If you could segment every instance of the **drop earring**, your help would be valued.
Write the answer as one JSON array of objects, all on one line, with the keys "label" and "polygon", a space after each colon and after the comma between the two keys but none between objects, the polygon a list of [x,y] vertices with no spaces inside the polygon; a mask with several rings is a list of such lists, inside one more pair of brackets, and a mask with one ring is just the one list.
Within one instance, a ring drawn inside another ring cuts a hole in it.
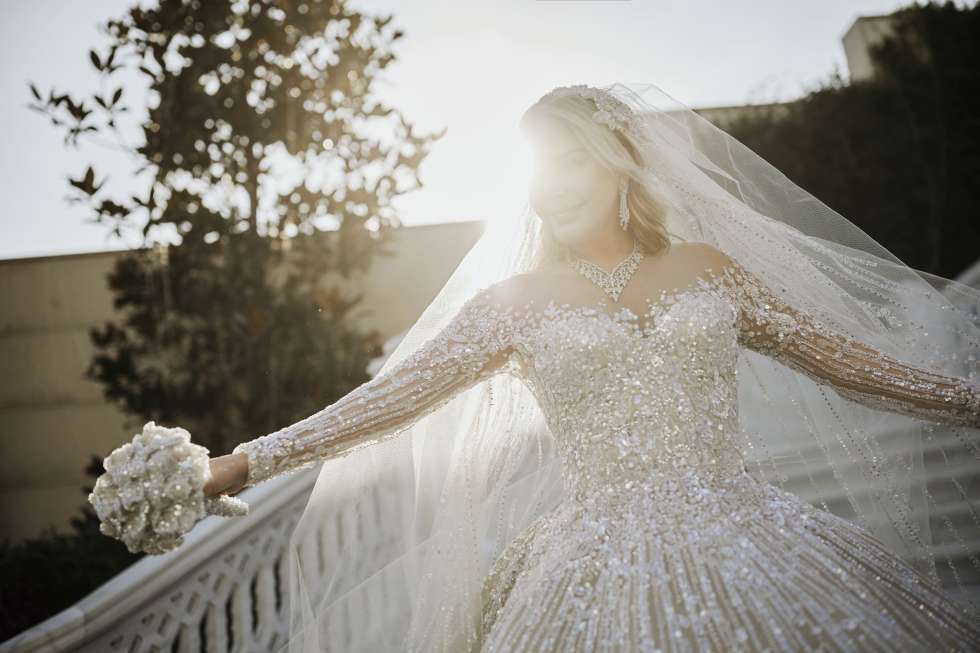
[{"label": "drop earring", "polygon": [[619,215],[621,228],[626,231],[630,217],[629,208],[627,202],[628,180],[627,178],[622,178],[619,185],[620,193]]}]

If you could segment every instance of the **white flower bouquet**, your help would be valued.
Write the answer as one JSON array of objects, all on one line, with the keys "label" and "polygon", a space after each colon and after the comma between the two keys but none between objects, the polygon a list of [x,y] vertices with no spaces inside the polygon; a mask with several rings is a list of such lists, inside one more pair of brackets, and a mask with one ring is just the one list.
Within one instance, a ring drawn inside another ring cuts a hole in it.
[{"label": "white flower bouquet", "polygon": [[100,476],[88,498],[101,521],[100,530],[103,534],[121,540],[132,553],[163,554],[181,545],[185,534],[200,520],[210,514],[228,517],[248,515],[248,504],[239,499],[226,495],[205,497],[203,489],[211,474],[208,448],[190,442],[190,435],[186,429],[161,427],[150,421],[144,425],[142,432],[135,435],[132,441],[117,448],[104,461],[105,473]]}]

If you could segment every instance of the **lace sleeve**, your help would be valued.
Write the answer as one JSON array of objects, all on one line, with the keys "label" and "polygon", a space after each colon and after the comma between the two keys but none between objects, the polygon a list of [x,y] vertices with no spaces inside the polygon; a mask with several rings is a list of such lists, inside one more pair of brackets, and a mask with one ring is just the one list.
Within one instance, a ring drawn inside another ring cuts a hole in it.
[{"label": "lace sleeve", "polygon": [[829,328],[812,316],[791,306],[754,275],[730,258],[725,257],[724,276],[732,283],[738,307],[739,345],[773,358],[819,383],[830,386],[843,397],[869,407],[942,423],[980,427],[980,383],[943,375],[907,364],[849,336]]},{"label": "lace sleeve", "polygon": [[511,315],[493,301],[489,290],[483,290],[467,301],[446,327],[391,369],[369,380],[324,409],[298,422],[273,433],[239,444],[232,453],[245,453],[248,458],[247,488],[275,476],[310,466],[319,461],[344,455],[357,448],[385,440],[404,430],[460,393],[501,370],[513,351]]}]

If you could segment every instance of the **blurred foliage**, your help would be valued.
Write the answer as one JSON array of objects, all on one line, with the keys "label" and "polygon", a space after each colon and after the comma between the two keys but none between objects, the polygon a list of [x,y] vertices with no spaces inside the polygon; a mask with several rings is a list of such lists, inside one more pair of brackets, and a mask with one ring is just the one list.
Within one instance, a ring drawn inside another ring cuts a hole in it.
[{"label": "blurred foliage", "polygon": [[782,106],[751,112],[723,127],[806,190],[850,220],[911,267],[953,279],[980,257],[980,183],[980,80],[980,7],[958,7],[949,2],[904,8],[894,13],[894,34],[870,52],[875,72],[874,79],[848,84],[836,73],[803,98]]},{"label": "blurred foliage", "polygon": [[[205,2],[201,0],[162,0],[155,9],[135,7],[104,26],[109,42],[104,51],[90,50],[89,60],[100,76],[99,90],[83,100],[52,90],[45,95],[31,82],[32,108],[48,117],[72,148],[88,139],[112,145],[132,158],[134,176],[146,178],[146,192],[126,198],[107,197],[107,184],[91,164],[70,182],[72,202],[85,204],[114,237],[135,233],[139,245],[119,256],[108,279],[119,319],[90,330],[97,352],[86,373],[128,417],[134,433],[147,421],[185,428],[215,456],[227,453],[238,443],[291,424],[323,408],[369,379],[367,364],[382,352],[379,334],[353,330],[350,318],[363,297],[344,289],[350,276],[367,270],[400,223],[391,205],[394,197],[421,187],[417,169],[441,134],[418,135],[400,113],[374,96],[375,79],[395,58],[390,49],[404,33],[391,27],[392,15],[371,17],[348,8],[343,0]],[[66,606],[133,561],[119,543],[100,534],[87,506],[73,536],[50,535],[4,550],[5,581],[25,563],[41,575],[70,564],[65,581],[27,591],[19,580],[3,584],[4,605],[16,600],[17,612],[40,619]],[[146,82],[147,90],[113,81],[121,73]],[[24,600],[46,602],[44,609],[23,610]],[[142,143],[128,146],[125,134],[140,133]],[[140,122],[131,130],[124,125],[127,114]],[[124,100],[139,98],[138,106],[124,106]],[[110,451],[94,452],[100,461]]]},{"label": "blurred foliage", "polygon": [[[106,397],[134,417],[135,430],[148,420],[185,427],[217,456],[242,441],[298,420],[367,380],[366,365],[381,349],[376,334],[357,334],[344,325],[361,298],[329,285],[328,278],[343,279],[367,269],[374,255],[384,253],[390,232],[400,224],[391,207],[392,198],[421,186],[416,170],[438,135],[416,136],[403,117],[372,94],[373,79],[395,59],[389,48],[403,33],[390,28],[391,16],[369,17],[347,8],[343,2],[213,2],[165,0],[153,9],[132,8],[122,19],[107,21],[108,51],[90,51],[90,62],[103,77],[102,89],[84,102],[51,90],[46,99],[31,83],[36,108],[66,131],[66,144],[75,145],[88,134],[112,134],[133,158],[136,174],[149,176],[147,194],[123,200],[101,197],[106,186],[91,166],[69,184],[114,236],[138,228],[143,245],[119,259],[108,281],[123,319],[91,332],[98,352],[88,373],[103,385]],[[143,143],[133,148],[122,143],[123,87],[113,88],[112,77],[127,66],[149,83],[141,126]]]},{"label": "blurred foliage", "polygon": [[[71,519],[72,533],[57,533],[53,527],[48,527],[38,536],[13,544],[7,539],[0,544],[0,643],[66,608],[145,555],[130,553],[123,544],[102,534],[99,529],[100,523],[94,511],[86,502],[82,515]],[[81,489],[86,497],[94,486],[94,480],[104,471],[101,457],[93,455],[85,472],[92,478],[92,484]]]}]

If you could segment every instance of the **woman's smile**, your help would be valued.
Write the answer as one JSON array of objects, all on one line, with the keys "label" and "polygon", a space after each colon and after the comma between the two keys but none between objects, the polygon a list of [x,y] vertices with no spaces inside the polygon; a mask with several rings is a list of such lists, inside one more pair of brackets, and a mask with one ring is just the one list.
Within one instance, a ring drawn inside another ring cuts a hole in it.
[{"label": "woman's smile", "polygon": [[567,208],[562,210],[555,211],[553,215],[558,221],[564,222],[572,213],[586,204],[588,200],[584,200]]}]

